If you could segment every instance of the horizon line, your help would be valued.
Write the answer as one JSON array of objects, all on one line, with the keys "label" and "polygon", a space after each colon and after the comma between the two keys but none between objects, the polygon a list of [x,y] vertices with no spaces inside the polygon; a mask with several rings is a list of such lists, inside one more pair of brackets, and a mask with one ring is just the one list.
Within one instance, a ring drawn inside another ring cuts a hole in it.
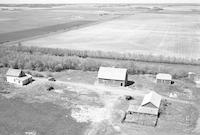
[{"label": "horizon line", "polygon": [[1,4],[15,5],[19,5],[32,4],[36,4],[34,5],[39,4],[55,4],[59,5],[68,4],[198,4],[199,6],[200,3],[188,2],[175,3],[171,2],[172,3],[167,2],[169,3],[165,2],[167,3],[162,2],[158,3],[160,2],[154,3],[155,2],[149,3],[119,3],[121,2],[117,3],[112,3],[114,2],[106,3],[101,3],[97,2],[91,3],[92,2],[86,3],[88,2],[84,3],[0,3]]}]

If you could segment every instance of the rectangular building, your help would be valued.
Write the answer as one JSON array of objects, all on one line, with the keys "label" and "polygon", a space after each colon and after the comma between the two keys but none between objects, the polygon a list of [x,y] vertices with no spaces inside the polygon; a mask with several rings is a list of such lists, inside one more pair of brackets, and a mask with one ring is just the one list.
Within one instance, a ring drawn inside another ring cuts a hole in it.
[{"label": "rectangular building", "polygon": [[98,82],[99,84],[103,84],[113,86],[126,86],[127,84],[128,78],[127,69],[121,68],[105,67],[100,67],[98,73],[98,78],[97,76]]},{"label": "rectangular building", "polygon": [[172,75],[163,73],[160,73],[156,75],[156,82],[158,83],[171,84],[172,84]]},{"label": "rectangular building", "polygon": [[25,74],[22,70],[18,69],[8,69],[6,76],[7,80],[7,82],[23,86],[24,85],[25,85],[31,82],[32,80],[32,76],[28,75]]}]

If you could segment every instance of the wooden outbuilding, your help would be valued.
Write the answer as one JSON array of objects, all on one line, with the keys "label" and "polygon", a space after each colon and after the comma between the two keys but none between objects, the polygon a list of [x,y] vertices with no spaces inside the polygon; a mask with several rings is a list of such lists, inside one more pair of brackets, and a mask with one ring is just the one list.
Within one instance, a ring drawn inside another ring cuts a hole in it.
[{"label": "wooden outbuilding", "polygon": [[126,86],[127,84],[128,78],[127,69],[123,68],[119,68],[107,67],[100,67],[98,73],[98,78],[97,76],[98,82],[99,84],[103,84],[113,86]]},{"label": "wooden outbuilding", "polygon": [[140,106],[138,106],[130,104],[125,117],[125,122],[135,123],[143,125],[154,126],[156,126],[158,118],[159,112],[161,101],[161,96],[157,94],[158,93],[152,91],[144,97],[142,102]]},{"label": "wooden outbuilding", "polygon": [[171,84],[172,84],[172,75],[163,73],[160,73],[156,75],[156,82],[158,83]]},{"label": "wooden outbuilding", "polygon": [[30,75],[24,74],[26,73],[19,69],[10,69],[12,68],[8,69],[7,73],[6,74],[7,82],[23,86],[24,85],[28,84],[29,83],[32,81],[32,76]]}]

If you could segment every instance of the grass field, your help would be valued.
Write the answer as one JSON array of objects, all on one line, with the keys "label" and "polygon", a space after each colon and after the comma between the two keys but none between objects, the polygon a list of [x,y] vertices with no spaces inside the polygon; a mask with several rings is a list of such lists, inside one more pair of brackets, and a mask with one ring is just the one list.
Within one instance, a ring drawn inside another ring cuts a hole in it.
[{"label": "grass field", "polygon": [[75,122],[72,118],[68,117],[67,119],[65,115],[70,114],[70,111],[67,111],[58,106],[55,105],[51,103],[26,103],[21,99],[15,98],[17,99],[7,99],[1,96],[0,97],[0,108],[1,106],[0,115],[0,134],[3,135],[28,135],[29,132],[32,135],[59,135],[63,134],[76,135],[82,135],[83,130],[84,126]]},{"label": "grass field", "polygon": [[27,46],[35,46],[55,48],[80,49],[78,50],[96,50],[107,51],[126,52],[148,54],[161,55],[174,57],[193,58],[200,58],[200,53],[199,55],[200,47],[199,48],[200,40],[200,23],[199,25],[200,18],[199,14],[194,14],[191,12],[187,14],[181,13],[175,13],[168,12],[170,13],[140,13],[132,15],[127,16],[107,22],[92,26],[68,32],[41,38],[30,41],[22,43]]}]

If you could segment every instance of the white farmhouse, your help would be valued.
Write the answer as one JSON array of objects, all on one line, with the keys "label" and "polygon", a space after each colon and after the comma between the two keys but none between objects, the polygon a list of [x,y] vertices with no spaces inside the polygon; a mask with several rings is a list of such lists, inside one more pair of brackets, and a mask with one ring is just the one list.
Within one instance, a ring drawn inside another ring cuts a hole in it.
[{"label": "white farmhouse", "polygon": [[7,82],[23,86],[24,85],[25,85],[31,82],[32,80],[32,76],[25,74],[22,70],[18,69],[8,69],[6,76],[7,80]]}]

